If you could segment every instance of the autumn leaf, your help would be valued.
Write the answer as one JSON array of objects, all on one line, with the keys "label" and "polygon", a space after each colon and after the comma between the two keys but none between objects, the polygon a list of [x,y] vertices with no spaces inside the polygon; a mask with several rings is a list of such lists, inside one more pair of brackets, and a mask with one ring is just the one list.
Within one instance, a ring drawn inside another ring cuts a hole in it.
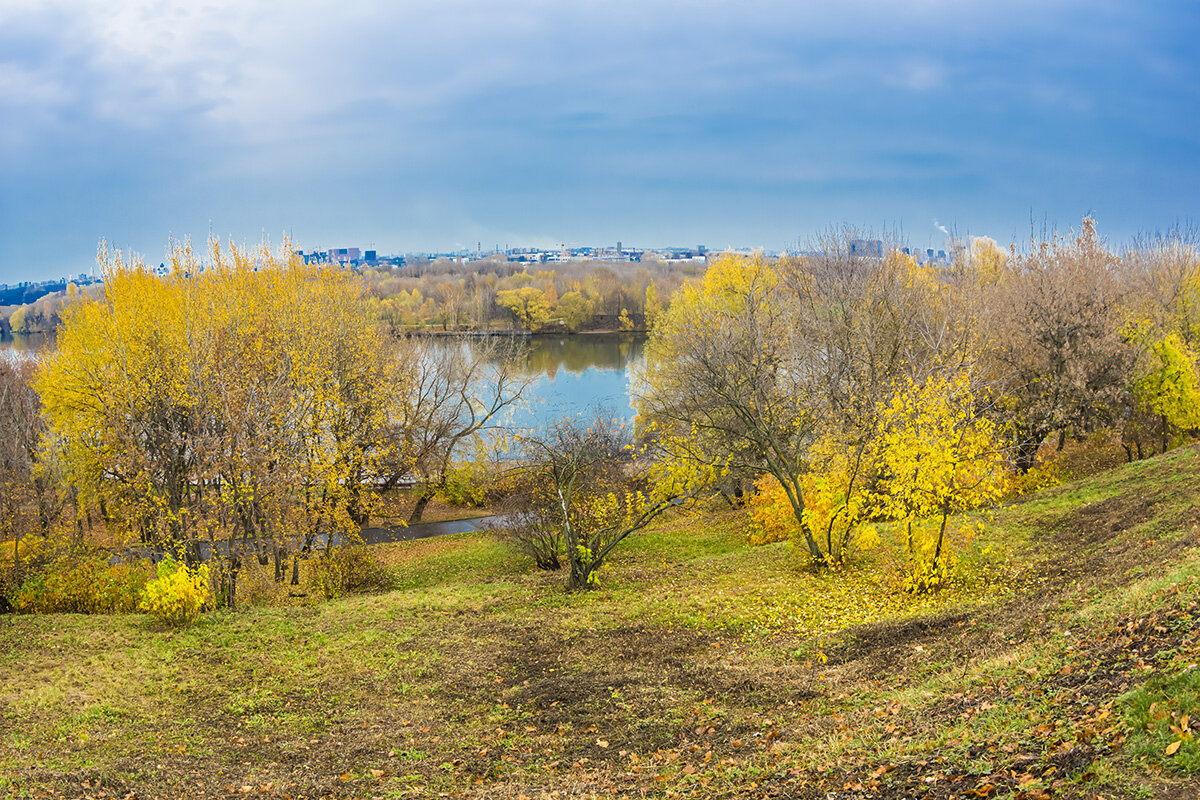
[{"label": "autumn leaf", "polygon": [[1167,746],[1164,752],[1166,756],[1171,756],[1175,754],[1180,748],[1182,744],[1182,740],[1176,740]]}]

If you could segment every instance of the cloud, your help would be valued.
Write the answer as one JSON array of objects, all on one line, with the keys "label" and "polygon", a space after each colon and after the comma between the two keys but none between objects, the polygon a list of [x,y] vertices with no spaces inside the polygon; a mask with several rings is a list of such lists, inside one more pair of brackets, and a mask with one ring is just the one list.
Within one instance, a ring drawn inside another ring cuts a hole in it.
[{"label": "cloud", "polygon": [[[29,264],[69,209],[85,240],[97,232],[155,253],[168,230],[185,233],[215,217],[219,229],[244,235],[282,223],[332,239],[337,230],[401,228],[420,245],[508,237],[514,230],[575,239],[631,227],[689,241],[718,226],[727,240],[775,224],[777,241],[795,238],[801,226],[892,214],[922,221],[949,207],[967,221],[972,207],[1013,206],[1023,218],[1041,194],[1067,206],[1091,191],[1132,198],[1112,176],[1142,172],[1160,192],[1164,181],[1190,187],[1200,109],[1193,6],[1172,3],[1151,12],[1129,1],[1085,5],[1079,0],[1010,0],[987,4],[945,0],[851,0],[836,4],[701,0],[292,0],[198,0],[183,4],[153,0],[9,0],[0,4],[0,117],[20,123],[0,127],[0,203],[19,212],[0,216],[0,260]],[[1175,168],[1155,172],[1155,153],[1175,153]]]}]

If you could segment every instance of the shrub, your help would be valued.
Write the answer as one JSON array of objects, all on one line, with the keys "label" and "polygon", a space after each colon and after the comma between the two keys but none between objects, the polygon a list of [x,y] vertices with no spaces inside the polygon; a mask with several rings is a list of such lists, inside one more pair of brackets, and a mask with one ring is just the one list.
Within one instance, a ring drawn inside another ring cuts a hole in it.
[{"label": "shrub", "polygon": [[788,540],[799,535],[799,527],[796,522],[794,513],[783,487],[776,478],[764,474],[756,480],[755,491],[750,498],[750,508],[752,523],[747,538],[749,545],[759,545]]},{"label": "shrub", "polygon": [[5,541],[0,546],[0,598],[16,607],[16,599],[25,583],[38,574],[50,569],[55,562],[66,559],[74,552],[73,542],[64,537],[27,534],[16,541]]},{"label": "shrub", "polygon": [[137,609],[140,594],[149,577],[145,569],[139,564],[108,564],[103,555],[93,553],[77,556],[62,556],[37,570],[29,572],[18,591],[12,596],[11,603],[14,610],[31,613],[130,613]]},{"label": "shrub", "polygon": [[940,552],[937,543],[942,534],[940,530],[940,522],[936,517],[911,522],[908,529],[907,559],[904,577],[904,589],[911,594],[929,594],[940,590],[961,578],[958,553],[966,549],[983,528],[983,523],[977,520],[967,519],[947,524]]},{"label": "shrub", "polygon": [[390,570],[379,561],[374,551],[367,546],[359,544],[347,544],[327,550],[313,565],[311,579],[314,585],[326,599],[334,599],[346,594],[358,594],[387,591],[395,587],[395,580]]},{"label": "shrub", "polygon": [[184,564],[180,564],[168,555],[159,562],[157,569],[157,578],[147,583],[143,591],[139,609],[172,626],[180,626],[190,624],[196,620],[210,597],[208,565],[201,565],[191,568]]},{"label": "shrub", "polygon": [[477,506],[485,501],[488,479],[487,471],[484,465],[474,462],[467,462],[461,465],[449,468],[446,473],[444,482],[438,490],[439,497],[447,504],[460,507]]},{"label": "shrub", "polygon": [[526,495],[510,497],[500,505],[495,519],[489,524],[489,528],[498,539],[519,552],[534,559],[536,566],[542,570],[557,570],[561,568],[565,553],[565,539],[563,534],[561,518],[556,517],[546,506],[535,503]]}]

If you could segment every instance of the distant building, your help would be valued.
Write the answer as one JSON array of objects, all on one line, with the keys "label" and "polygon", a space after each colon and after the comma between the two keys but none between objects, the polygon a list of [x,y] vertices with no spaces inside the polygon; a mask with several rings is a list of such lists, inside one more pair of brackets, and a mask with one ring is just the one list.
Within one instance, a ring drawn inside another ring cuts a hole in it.
[{"label": "distant building", "polygon": [[331,249],[327,251],[329,261],[334,263],[343,264],[361,260],[361,252],[359,248],[355,247],[343,248]]},{"label": "distant building", "polygon": [[857,239],[850,242],[850,254],[880,258],[883,256],[883,244],[881,240],[875,239],[871,240]]}]

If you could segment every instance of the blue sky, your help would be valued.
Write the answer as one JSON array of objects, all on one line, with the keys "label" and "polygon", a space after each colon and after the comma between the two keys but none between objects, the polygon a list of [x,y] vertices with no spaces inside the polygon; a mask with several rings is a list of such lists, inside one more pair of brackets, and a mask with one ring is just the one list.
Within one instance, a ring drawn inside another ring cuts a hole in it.
[{"label": "blue sky", "polygon": [[1112,242],[1196,217],[1200,188],[1200,5],[1191,0],[1141,3],[1106,0],[936,0],[809,2],[805,0],[519,0],[321,1],[5,0],[0,5],[0,283],[87,271],[100,239],[161,261],[168,237],[279,238],[288,231],[303,249],[372,245],[382,253],[483,247],[601,244],[787,248],[833,224],[900,229],[915,246],[941,246],[940,226],[1005,242],[1027,239],[1032,221],[1066,229],[1091,212]]}]

